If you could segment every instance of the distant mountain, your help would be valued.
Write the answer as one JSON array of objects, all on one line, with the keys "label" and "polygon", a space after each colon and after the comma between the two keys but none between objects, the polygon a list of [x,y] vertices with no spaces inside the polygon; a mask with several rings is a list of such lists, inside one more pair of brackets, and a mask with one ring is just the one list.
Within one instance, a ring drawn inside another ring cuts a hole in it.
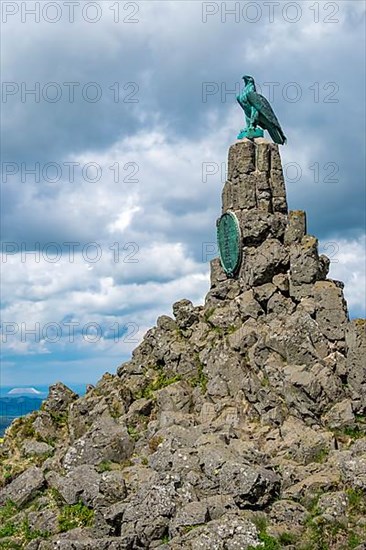
[{"label": "distant mountain", "polygon": [[14,419],[39,409],[43,400],[38,397],[33,397],[21,395],[17,396],[13,394],[12,396],[0,397],[0,437],[2,437],[6,429]]},{"label": "distant mountain", "polygon": [[28,388],[14,388],[8,392],[8,395],[40,395],[43,393],[42,392],[32,387]]}]

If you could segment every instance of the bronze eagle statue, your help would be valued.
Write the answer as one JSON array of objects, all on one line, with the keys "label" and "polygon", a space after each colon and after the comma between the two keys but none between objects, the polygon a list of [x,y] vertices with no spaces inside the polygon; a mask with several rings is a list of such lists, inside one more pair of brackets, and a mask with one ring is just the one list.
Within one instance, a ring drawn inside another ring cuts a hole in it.
[{"label": "bronze eagle statue", "polygon": [[253,138],[263,134],[258,132],[257,126],[268,131],[273,141],[278,144],[282,145],[286,143],[287,139],[273,110],[267,99],[256,91],[256,86],[253,77],[247,75],[243,76],[244,84],[244,88],[241,93],[237,96],[237,100],[244,111],[246,119],[247,128],[240,133],[238,137],[240,139],[243,137]]}]

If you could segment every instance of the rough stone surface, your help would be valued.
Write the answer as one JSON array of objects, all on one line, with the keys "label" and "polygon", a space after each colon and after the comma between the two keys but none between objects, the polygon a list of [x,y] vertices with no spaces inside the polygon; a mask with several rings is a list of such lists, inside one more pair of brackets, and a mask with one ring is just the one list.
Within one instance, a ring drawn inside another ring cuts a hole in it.
[{"label": "rough stone surface", "polygon": [[80,398],[60,382],[52,386],[41,410],[13,421],[0,445],[0,503],[7,506],[0,511],[2,535],[0,546],[30,550],[150,550],[244,550],[248,548],[287,548],[291,550],[341,550],[362,545],[365,536],[366,492],[366,348],[365,319],[349,321],[342,283],[327,278],[329,260],[318,253],[317,238],[307,234],[305,212],[288,210],[279,148],[263,139],[239,141],[229,149],[228,179],[223,188],[223,212],[232,209],[238,217],[242,235],[243,259],[238,276],[228,279],[217,258],[211,261],[211,287],[201,307],[186,299],[174,303],[171,316],[161,315],[126,362],[119,366],[115,375],[106,374]]},{"label": "rough stone surface", "polygon": [[41,469],[36,467],[31,467],[19,476],[14,479],[8,486],[0,490],[0,503],[3,504],[8,500],[13,501],[16,505],[21,506],[25,504],[32,499],[36,492],[40,490],[44,485],[45,482],[43,473]]}]

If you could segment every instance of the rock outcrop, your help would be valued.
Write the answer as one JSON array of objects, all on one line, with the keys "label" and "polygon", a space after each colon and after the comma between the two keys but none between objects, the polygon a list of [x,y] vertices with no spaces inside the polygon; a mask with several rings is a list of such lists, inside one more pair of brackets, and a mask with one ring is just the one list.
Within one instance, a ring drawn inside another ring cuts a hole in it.
[{"label": "rock outcrop", "polygon": [[1,450],[2,486],[0,493],[0,547],[32,550],[143,549],[241,550],[257,548],[324,549],[366,548],[366,421],[366,350],[365,319],[349,321],[342,283],[328,278],[329,259],[319,254],[317,238],[307,234],[305,212],[288,212],[285,187],[278,147],[262,139],[235,143],[229,150],[228,180],[223,189],[223,212],[234,211],[240,223],[244,257],[237,277],[228,279],[218,259],[211,261],[211,287],[202,306],[195,307],[188,299],[173,304],[173,316],[161,316],[126,363],[122,364],[115,375],[107,374],[81,398],[60,383],[53,386],[40,411],[17,420],[8,428]]}]

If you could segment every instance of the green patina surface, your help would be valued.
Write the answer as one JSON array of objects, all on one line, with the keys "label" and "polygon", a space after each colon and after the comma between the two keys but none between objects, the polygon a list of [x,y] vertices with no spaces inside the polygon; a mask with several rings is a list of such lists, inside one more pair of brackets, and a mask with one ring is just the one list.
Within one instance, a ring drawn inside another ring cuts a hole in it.
[{"label": "green patina surface", "polygon": [[224,270],[229,277],[233,277],[238,270],[241,260],[241,238],[239,222],[236,216],[233,212],[226,212],[219,220],[217,226],[217,237],[221,263]]}]

